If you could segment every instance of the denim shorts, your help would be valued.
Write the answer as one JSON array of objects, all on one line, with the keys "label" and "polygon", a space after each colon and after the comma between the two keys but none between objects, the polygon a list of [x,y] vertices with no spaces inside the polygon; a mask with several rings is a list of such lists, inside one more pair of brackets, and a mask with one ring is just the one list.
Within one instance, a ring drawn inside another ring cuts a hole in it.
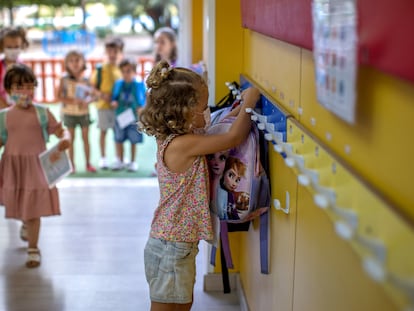
[{"label": "denim shorts", "polygon": [[149,237],[144,252],[144,259],[146,279],[149,285],[151,302],[186,304],[193,302],[193,292],[195,281],[196,272],[195,263],[195,259],[198,252],[198,242],[186,243],[188,242],[172,242]]},{"label": "denim shorts", "polygon": [[116,143],[122,143],[126,141],[127,139],[131,144],[135,144],[142,143],[143,141],[143,136],[137,129],[137,125],[135,124],[131,124],[126,127],[122,129],[119,126],[117,122],[115,122],[114,133],[114,138]]}]

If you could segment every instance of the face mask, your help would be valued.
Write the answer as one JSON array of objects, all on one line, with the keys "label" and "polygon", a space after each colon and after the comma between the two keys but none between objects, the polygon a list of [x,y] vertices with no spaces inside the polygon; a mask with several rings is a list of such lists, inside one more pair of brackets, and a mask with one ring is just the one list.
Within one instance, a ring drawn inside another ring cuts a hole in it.
[{"label": "face mask", "polygon": [[17,48],[5,48],[4,50],[5,58],[8,60],[12,61],[16,61],[21,51],[21,49]]},{"label": "face mask", "polygon": [[196,134],[205,134],[208,128],[210,127],[211,123],[211,117],[210,108],[208,107],[202,112],[205,123],[204,128],[193,128],[193,133]]},{"label": "face mask", "polygon": [[17,105],[23,108],[28,108],[32,101],[32,98],[29,96],[25,94],[18,93],[14,93],[10,95],[10,97],[11,101],[16,105]]},{"label": "face mask", "polygon": [[203,115],[205,123],[204,129],[208,129],[206,128],[210,127],[211,123],[211,115],[210,108],[208,107],[203,111]]}]

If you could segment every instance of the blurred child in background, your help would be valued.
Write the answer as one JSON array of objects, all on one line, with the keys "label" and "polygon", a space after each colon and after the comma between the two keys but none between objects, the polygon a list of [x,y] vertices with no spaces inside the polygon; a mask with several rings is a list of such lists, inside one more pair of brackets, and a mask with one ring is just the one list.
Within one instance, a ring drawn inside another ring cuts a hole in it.
[{"label": "blurred child in background", "polygon": [[105,63],[97,66],[91,80],[92,84],[97,90],[99,95],[99,99],[97,103],[98,117],[98,127],[100,131],[99,143],[100,147],[100,156],[99,167],[102,169],[109,169],[108,159],[106,157],[106,141],[107,131],[114,128],[115,124],[115,113],[113,108],[111,105],[112,91],[115,81],[121,78],[121,73],[119,69],[118,64],[123,54],[124,42],[121,38],[115,37],[106,41],[105,46],[105,51],[107,59]]},{"label": "blurred child in background", "polygon": [[62,103],[62,110],[63,122],[70,132],[71,138],[71,146],[69,150],[70,159],[72,163],[73,173],[75,172],[74,152],[75,130],[77,126],[80,126],[87,172],[95,173],[96,169],[90,164],[90,158],[89,127],[91,123],[89,109],[89,105],[93,98],[92,93],[93,89],[90,85],[88,77],[83,76],[86,69],[86,61],[84,56],[80,51],[72,50],[66,54],[64,61],[66,71],[60,80],[57,95],[58,100]]},{"label": "blurred child in background", "polygon": [[177,50],[177,37],[175,32],[172,28],[168,27],[161,27],[155,32],[153,37],[154,39],[154,45],[155,61],[156,63],[161,60],[165,60],[171,65],[169,66],[175,67],[176,65],[178,55]]},{"label": "blurred child in background", "polygon": [[[122,74],[122,79],[116,81],[112,94],[112,100],[111,104],[115,111],[116,118],[114,130],[114,135],[116,146],[116,160],[112,167],[112,170],[120,170],[124,168],[131,172],[138,171],[138,165],[136,161],[137,144],[143,141],[142,134],[137,131],[137,122],[140,111],[145,103],[145,87],[144,83],[137,80],[136,75],[136,62],[130,59],[125,59],[120,62],[119,67]],[[131,145],[130,151],[131,155],[129,163],[124,163],[124,143],[127,139]]]},{"label": "blurred child in background", "polygon": [[0,54],[3,53],[4,57],[0,61],[0,109],[7,107],[12,104],[12,101],[8,98],[6,90],[4,88],[4,79],[8,67],[17,62],[19,62],[18,58],[21,52],[29,46],[29,43],[26,36],[26,31],[21,27],[4,27],[0,32]]}]

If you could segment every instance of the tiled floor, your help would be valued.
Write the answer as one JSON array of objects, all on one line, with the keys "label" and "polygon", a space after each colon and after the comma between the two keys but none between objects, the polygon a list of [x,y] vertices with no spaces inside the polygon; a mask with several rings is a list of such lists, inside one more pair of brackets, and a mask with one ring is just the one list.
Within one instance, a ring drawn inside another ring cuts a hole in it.
[{"label": "tiled floor", "polygon": [[[144,273],[143,250],[147,237],[154,208],[158,200],[158,191],[156,179],[150,178],[140,179],[67,179],[61,182],[60,189],[62,216],[43,218],[40,243],[42,254],[42,266],[37,269],[28,269],[24,267],[26,245],[18,237],[19,225],[17,221],[0,218],[0,311],[107,311],[149,310],[150,303]],[[202,290],[202,278],[207,266],[204,244],[200,244],[200,252],[197,259],[197,278],[193,311],[231,311],[240,310],[237,295],[233,293],[211,292],[207,293]]]}]

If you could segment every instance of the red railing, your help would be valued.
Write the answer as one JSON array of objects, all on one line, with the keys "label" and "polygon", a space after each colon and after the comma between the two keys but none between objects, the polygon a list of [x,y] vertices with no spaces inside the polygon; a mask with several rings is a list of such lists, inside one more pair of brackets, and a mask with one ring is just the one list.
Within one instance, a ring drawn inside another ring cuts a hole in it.
[{"label": "red railing", "polygon": [[[55,103],[58,101],[55,97],[55,91],[58,86],[59,79],[64,71],[64,65],[63,58],[49,58],[45,59],[24,59],[23,61],[33,69],[38,81],[38,86],[36,89],[35,100],[40,103]],[[139,78],[143,80],[153,66],[154,61],[152,57],[137,57],[137,74]],[[85,75],[90,76],[97,63],[102,63],[103,59],[89,58],[87,61],[87,71]]]}]

